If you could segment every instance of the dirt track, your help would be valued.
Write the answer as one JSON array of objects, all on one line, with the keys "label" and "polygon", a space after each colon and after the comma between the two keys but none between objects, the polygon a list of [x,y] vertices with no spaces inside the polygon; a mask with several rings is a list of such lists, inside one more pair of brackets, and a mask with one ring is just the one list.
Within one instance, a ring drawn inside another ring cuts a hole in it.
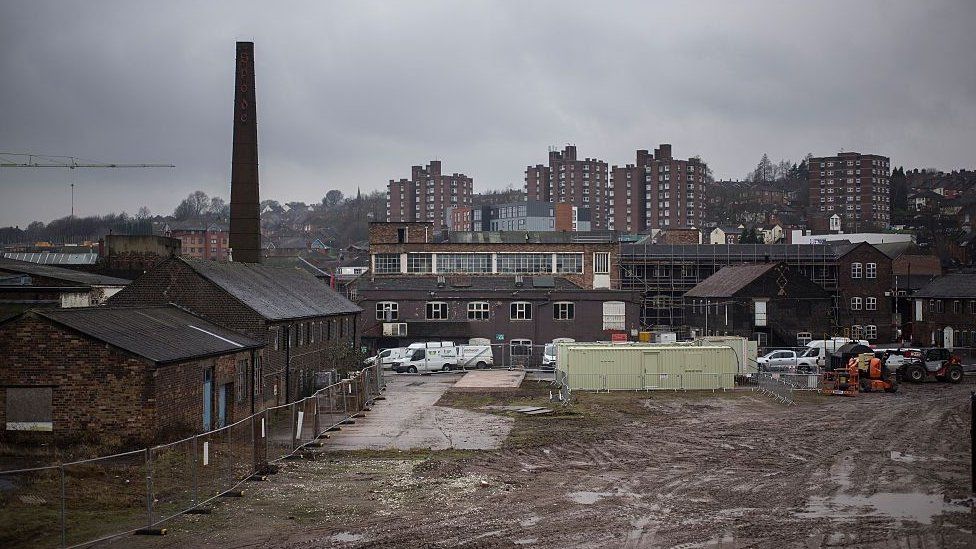
[{"label": "dirt track", "polygon": [[[903,385],[900,393],[827,398],[809,396],[790,409],[750,392],[712,395],[661,393],[581,394],[574,412],[553,417],[515,417],[515,427],[502,451],[389,452],[327,452],[314,461],[290,461],[272,481],[249,487],[248,497],[223,503],[212,515],[182,518],[168,524],[172,534],[163,538],[122,538],[117,546],[323,547],[822,547],[973,547],[976,516],[962,499],[969,496],[969,390],[974,386],[970,378],[958,387],[940,384]],[[439,404],[475,409],[487,404],[544,403],[545,387],[527,382],[519,395],[446,394]]]}]

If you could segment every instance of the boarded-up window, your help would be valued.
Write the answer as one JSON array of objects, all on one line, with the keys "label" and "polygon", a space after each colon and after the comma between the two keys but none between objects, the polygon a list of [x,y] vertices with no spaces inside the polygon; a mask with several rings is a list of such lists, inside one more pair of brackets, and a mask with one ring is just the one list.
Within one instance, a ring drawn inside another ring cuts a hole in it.
[{"label": "boarded-up window", "polygon": [[767,326],[767,311],[766,307],[767,303],[766,301],[755,301],[755,326]]},{"label": "boarded-up window", "polygon": [[6,431],[53,431],[52,406],[53,389],[49,387],[33,387],[29,388],[6,388]]},{"label": "boarded-up window", "polygon": [[609,301],[603,303],[603,330],[626,330],[626,324],[625,303],[617,301]]}]

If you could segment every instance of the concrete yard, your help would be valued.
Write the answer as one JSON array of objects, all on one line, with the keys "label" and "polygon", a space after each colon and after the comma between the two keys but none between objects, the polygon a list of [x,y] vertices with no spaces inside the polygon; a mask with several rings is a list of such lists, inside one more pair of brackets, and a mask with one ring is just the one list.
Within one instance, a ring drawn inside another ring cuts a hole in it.
[{"label": "concrete yard", "polygon": [[[960,384],[903,384],[897,394],[863,394],[853,398],[800,394],[797,406],[787,407],[751,391],[692,393],[659,392],[579,393],[569,410],[548,402],[548,382],[524,381],[520,390],[482,393],[445,390],[458,378],[451,376],[397,376],[390,385],[388,401],[378,403],[366,419],[329,441],[313,461],[287,461],[270,481],[250,484],[245,497],[225,500],[209,515],[181,517],[165,524],[171,533],[163,537],[124,537],[109,544],[118,547],[271,547],[396,548],[400,547],[537,548],[811,548],[815,547],[920,548],[976,546],[976,522],[969,484],[969,392],[976,387],[971,377]],[[492,425],[498,428],[489,443],[502,446],[492,450],[348,451],[344,449],[399,446],[441,446],[468,444]],[[552,407],[555,413],[530,417],[512,409],[525,406]],[[512,428],[500,442],[502,425]],[[485,422],[486,413],[501,423]]]},{"label": "concrete yard", "polygon": [[513,370],[473,370],[467,372],[463,377],[454,384],[454,388],[461,389],[496,389],[517,388],[520,386],[526,375],[525,371]]},{"label": "concrete yard", "polygon": [[456,374],[440,374],[433,376],[392,376],[384,400],[379,400],[364,418],[357,418],[354,424],[341,426],[341,431],[333,433],[328,445],[331,450],[406,450],[425,449],[442,450],[451,448],[488,450],[500,448],[515,421],[510,418],[474,411],[434,406],[441,396],[457,382],[460,376]]}]

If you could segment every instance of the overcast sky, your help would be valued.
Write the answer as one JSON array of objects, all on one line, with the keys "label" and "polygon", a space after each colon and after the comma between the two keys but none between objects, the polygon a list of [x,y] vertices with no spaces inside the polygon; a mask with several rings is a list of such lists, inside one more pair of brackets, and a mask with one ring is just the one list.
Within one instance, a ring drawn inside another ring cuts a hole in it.
[{"label": "overcast sky", "polygon": [[155,213],[170,213],[181,198],[196,189],[229,198],[235,40],[255,41],[262,198],[316,202],[332,187],[350,193],[383,189],[390,178],[409,177],[410,166],[440,158],[446,171],[472,175],[476,191],[522,184],[525,166],[546,161],[548,146],[576,143],[580,154],[619,164],[633,162],[635,150],[672,142],[677,157],[702,156],[718,178],[742,178],[766,151],[774,161],[853,150],[888,155],[896,167],[976,168],[976,2],[887,1],[869,2],[535,2],[523,1],[246,3],[242,2],[86,2],[0,0],[0,152],[25,152],[74,156],[104,162],[173,163],[176,169],[0,169],[0,226],[48,220],[69,214],[69,183],[76,183],[76,214],[136,211],[145,204]]}]

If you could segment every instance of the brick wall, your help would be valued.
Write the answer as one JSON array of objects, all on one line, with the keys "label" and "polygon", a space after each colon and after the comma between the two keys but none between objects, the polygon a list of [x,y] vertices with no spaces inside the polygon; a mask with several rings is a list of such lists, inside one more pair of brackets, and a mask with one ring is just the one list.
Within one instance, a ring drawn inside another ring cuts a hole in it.
[{"label": "brick wall", "polygon": [[[860,244],[843,256],[838,261],[838,294],[839,322],[841,330],[857,325],[862,326],[872,325],[877,326],[878,336],[869,341],[882,343],[893,341],[895,336],[893,324],[892,297],[884,295],[893,288],[892,262],[890,258],[869,244]],[[877,271],[875,278],[867,278],[867,263],[876,263]],[[877,299],[877,309],[872,311],[865,308],[868,296]],[[853,263],[861,263],[861,278],[852,277],[852,267]],[[855,296],[862,299],[860,310],[855,310],[852,306],[852,300]]]}]

